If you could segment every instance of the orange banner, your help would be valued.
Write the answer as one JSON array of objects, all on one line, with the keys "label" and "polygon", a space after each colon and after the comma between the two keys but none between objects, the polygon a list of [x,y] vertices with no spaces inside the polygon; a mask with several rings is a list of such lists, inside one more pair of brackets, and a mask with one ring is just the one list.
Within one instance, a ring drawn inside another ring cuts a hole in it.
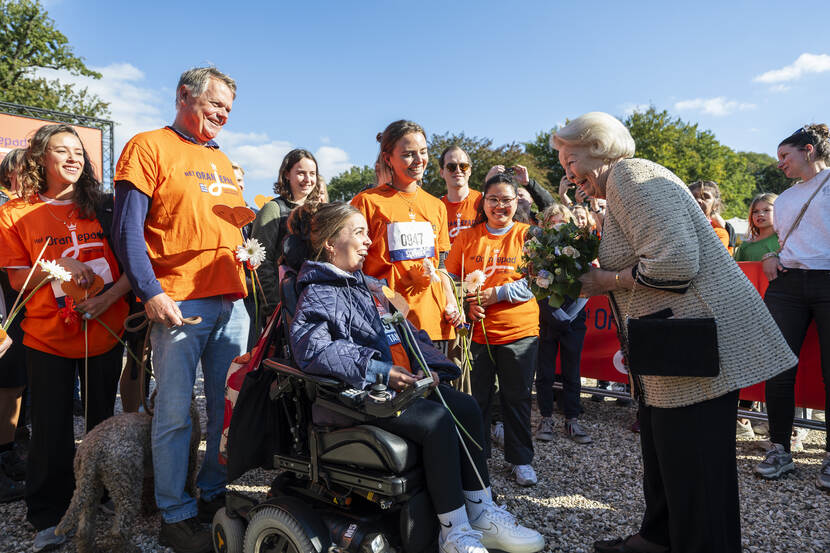
[{"label": "orange banner", "polygon": [[[28,147],[29,141],[37,130],[44,125],[55,124],[55,121],[45,120],[0,113],[0,161],[11,149]],[[79,136],[93,166],[95,176],[100,181],[102,177],[101,171],[103,160],[102,147],[102,133],[101,129],[73,125]]]},{"label": "orange banner", "polygon": [[[581,376],[603,380],[628,383],[627,374],[622,362],[615,324],[606,296],[598,296],[590,299],[586,307],[587,317],[586,323],[588,328],[581,358]],[[816,326],[814,322],[809,327],[801,352],[796,383],[796,406],[824,409],[824,385],[821,373],[820,356]],[[768,286],[768,282],[762,271],[760,262],[741,262],[739,264],[750,281],[762,296]],[[741,398],[756,401],[764,401],[764,382],[741,390]]]}]

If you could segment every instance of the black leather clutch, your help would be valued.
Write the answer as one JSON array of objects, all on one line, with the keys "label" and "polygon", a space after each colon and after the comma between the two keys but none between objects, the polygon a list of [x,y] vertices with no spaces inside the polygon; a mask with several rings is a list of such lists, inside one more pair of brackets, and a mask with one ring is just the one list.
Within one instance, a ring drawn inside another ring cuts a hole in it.
[{"label": "black leather clutch", "polygon": [[720,371],[716,322],[714,318],[689,318],[685,319],[665,318],[670,311],[665,310],[652,316],[628,319],[627,326],[629,369],[633,375],[643,375],[695,377],[716,377]]}]

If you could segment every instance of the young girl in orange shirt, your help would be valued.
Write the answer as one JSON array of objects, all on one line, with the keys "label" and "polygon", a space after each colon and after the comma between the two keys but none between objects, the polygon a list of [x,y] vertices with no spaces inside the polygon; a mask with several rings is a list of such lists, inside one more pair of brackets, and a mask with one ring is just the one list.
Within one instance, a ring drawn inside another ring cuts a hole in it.
[{"label": "young girl in orange shirt", "polygon": [[[504,425],[504,449],[506,461],[512,465],[517,484],[528,486],[535,484],[537,479],[532,467],[533,449],[530,424],[531,406],[531,390],[536,363],[539,329],[539,308],[523,276],[518,270],[529,225],[513,221],[517,208],[517,185],[511,176],[500,172],[486,181],[475,226],[461,232],[454,242],[446,263],[447,272],[465,283],[472,327],[472,344],[473,366],[471,382],[473,395],[479,403],[487,426],[490,422],[495,376],[499,379],[500,400]],[[474,283],[478,274],[480,283]]]}]

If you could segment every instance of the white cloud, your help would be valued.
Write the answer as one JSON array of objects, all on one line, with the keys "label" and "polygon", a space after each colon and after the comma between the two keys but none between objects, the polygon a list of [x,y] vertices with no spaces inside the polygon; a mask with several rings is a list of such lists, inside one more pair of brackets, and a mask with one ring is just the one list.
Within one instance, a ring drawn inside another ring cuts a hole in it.
[{"label": "white cloud", "polygon": [[330,146],[322,146],[315,152],[315,156],[318,162],[319,172],[328,181],[333,177],[351,168],[354,164],[349,160],[349,156],[347,152],[339,148]]},{"label": "white cloud", "polygon": [[830,55],[824,54],[817,54],[803,53],[791,64],[782,68],[768,71],[755,77],[753,81],[770,84],[793,81],[799,79],[806,74],[815,73],[821,73],[830,71]]},{"label": "white cloud", "polygon": [[700,111],[701,113],[716,116],[724,116],[732,113],[737,110],[742,111],[754,109],[757,105],[749,103],[744,103],[732,100],[728,100],[724,97],[717,97],[713,98],[699,98],[680,101],[674,104],[675,109],[682,111]]},{"label": "white cloud", "polygon": [[650,104],[643,104],[627,103],[620,106],[623,110],[624,115],[627,117],[635,113],[641,113],[645,112],[650,108]]},{"label": "white cloud", "polygon": [[289,141],[270,141],[266,136],[264,140],[253,140],[242,143],[232,144],[227,142],[229,131],[224,131],[217,137],[217,141],[221,140],[226,141],[220,143],[229,158],[238,163],[245,169],[247,179],[269,179],[276,180],[282,158],[294,147]]},{"label": "white cloud", "polygon": [[114,138],[116,155],[120,154],[124,144],[135,134],[163,126],[166,122],[165,112],[171,113],[173,108],[172,93],[169,98],[162,96],[156,89],[146,86],[144,72],[129,63],[116,63],[103,67],[90,67],[102,74],[102,78],[98,80],[88,77],[72,75],[62,70],[41,69],[36,72],[37,76],[49,79],[57,79],[62,82],[88,88],[89,92],[95,94],[110,105],[111,119],[115,121]]}]

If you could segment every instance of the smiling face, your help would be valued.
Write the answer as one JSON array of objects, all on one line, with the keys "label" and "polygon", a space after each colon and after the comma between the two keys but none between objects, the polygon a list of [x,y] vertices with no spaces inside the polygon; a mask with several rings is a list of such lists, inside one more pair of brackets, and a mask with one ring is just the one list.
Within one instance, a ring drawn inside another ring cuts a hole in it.
[{"label": "smiling face", "polygon": [[587,209],[583,206],[576,206],[573,210],[573,214],[575,219],[575,223],[578,227],[583,228],[589,228],[590,222],[589,215]]},{"label": "smiling face", "polygon": [[384,154],[384,158],[392,171],[393,184],[405,186],[422,179],[428,160],[428,150],[425,136],[417,132],[406,134],[396,142],[391,154]]},{"label": "smiling face", "polygon": [[[804,175],[809,175],[810,164],[807,160],[808,151],[791,145],[782,145],[778,147],[777,154],[779,162],[777,166],[784,173],[787,178],[800,178],[805,181],[811,177],[808,176],[805,180]],[[813,145],[808,145],[811,151]]]},{"label": "smiling face", "polygon": [[293,165],[286,175],[293,201],[297,203],[303,203],[317,183],[317,164],[312,160],[307,158],[303,158]]},{"label": "smiling face", "polygon": [[497,183],[492,185],[485,190],[483,204],[488,225],[493,228],[502,228],[510,224],[517,209],[517,198],[516,189],[511,185],[504,183]]},{"label": "smiling face", "polygon": [[559,160],[566,172],[568,180],[582,190],[587,197],[605,198],[605,189],[607,178],[611,165],[601,159],[591,156],[588,147],[562,143],[559,150]]},{"label": "smiling face", "polygon": [[177,114],[174,125],[202,144],[215,138],[227,120],[232,107],[234,96],[230,88],[222,81],[210,78],[204,92],[196,98],[187,86],[182,85],[178,91]]},{"label": "smiling face", "polygon": [[81,141],[73,134],[65,132],[56,134],[50,138],[44,153],[42,161],[47,191],[51,192],[63,190],[75,184],[81,176],[84,165],[84,151]]},{"label": "smiling face", "polygon": [[[469,178],[471,174],[471,165],[469,157],[463,150],[457,149],[452,149],[444,157],[444,168],[440,170],[440,175],[444,180],[448,189],[463,189],[469,185]],[[466,165],[466,170],[461,166]]]},{"label": "smiling face", "polygon": [[344,271],[352,273],[361,269],[368,252],[369,247],[372,242],[368,235],[368,227],[365,217],[359,213],[353,213],[346,221],[343,227],[326,245],[329,257],[329,262]]},{"label": "smiling face", "polygon": [[773,226],[774,206],[765,201],[757,201],[753,207],[751,213],[752,224],[760,232]]}]

